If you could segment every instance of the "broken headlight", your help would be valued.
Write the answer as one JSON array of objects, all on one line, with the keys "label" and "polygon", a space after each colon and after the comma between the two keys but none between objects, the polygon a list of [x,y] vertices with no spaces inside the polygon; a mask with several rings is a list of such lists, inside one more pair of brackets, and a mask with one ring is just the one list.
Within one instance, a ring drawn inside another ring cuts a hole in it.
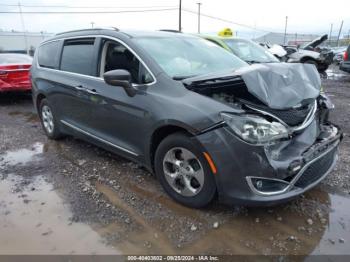
[{"label": "broken headlight", "polygon": [[274,122],[270,122],[263,118],[255,115],[247,114],[237,114],[221,113],[220,115],[226,123],[234,132],[238,136],[245,141],[252,144],[259,145],[268,144],[276,140],[284,138],[288,138],[289,133],[286,127],[280,123],[275,121]]}]

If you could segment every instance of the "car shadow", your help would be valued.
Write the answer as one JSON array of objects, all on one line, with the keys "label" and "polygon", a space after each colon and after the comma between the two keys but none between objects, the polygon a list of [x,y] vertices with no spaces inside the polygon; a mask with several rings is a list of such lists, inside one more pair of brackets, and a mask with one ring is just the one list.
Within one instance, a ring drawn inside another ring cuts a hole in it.
[{"label": "car shadow", "polygon": [[7,92],[5,93],[0,93],[0,106],[3,105],[21,104],[23,103],[27,104],[28,102],[31,103],[32,97],[30,92]]}]

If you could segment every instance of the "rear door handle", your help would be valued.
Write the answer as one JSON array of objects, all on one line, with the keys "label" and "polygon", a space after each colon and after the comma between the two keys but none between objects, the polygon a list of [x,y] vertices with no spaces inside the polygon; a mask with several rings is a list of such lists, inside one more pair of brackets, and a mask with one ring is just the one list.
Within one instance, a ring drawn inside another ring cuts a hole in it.
[{"label": "rear door handle", "polygon": [[90,94],[98,94],[98,93],[95,89],[91,89],[91,90],[86,88],[86,89],[84,90]]}]

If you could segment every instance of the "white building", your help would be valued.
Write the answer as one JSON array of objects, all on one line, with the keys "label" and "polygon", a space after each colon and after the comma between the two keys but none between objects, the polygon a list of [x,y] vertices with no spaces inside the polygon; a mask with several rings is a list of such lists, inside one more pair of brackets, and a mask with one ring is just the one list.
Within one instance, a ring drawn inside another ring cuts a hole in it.
[{"label": "white building", "polygon": [[[284,45],[282,44],[293,45],[302,44],[313,40],[318,37],[319,37],[319,35],[313,34],[286,34],[286,39],[285,39],[284,38],[284,34],[282,33],[269,33],[255,39],[253,39],[257,42],[267,42],[273,44],[277,44]],[[285,43],[284,44],[284,39],[285,41]]]},{"label": "white building", "polygon": [[53,34],[44,32],[28,32],[22,33],[24,32],[10,31],[0,31],[0,52],[11,52],[26,53],[26,50],[30,50],[34,51],[39,44],[45,39],[49,37],[53,36]]}]

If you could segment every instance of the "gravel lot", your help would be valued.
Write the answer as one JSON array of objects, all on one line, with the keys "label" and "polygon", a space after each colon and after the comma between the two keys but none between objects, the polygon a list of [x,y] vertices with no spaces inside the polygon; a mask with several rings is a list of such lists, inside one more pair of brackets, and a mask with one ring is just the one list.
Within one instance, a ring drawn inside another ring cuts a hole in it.
[{"label": "gravel lot", "polygon": [[319,254],[350,254],[350,142],[348,134],[350,130],[349,116],[350,112],[350,75],[344,75],[335,69],[329,70],[322,80],[325,91],[330,96],[336,107],[331,114],[332,121],[341,127],[345,134],[339,153],[339,160],[335,170],[316,188],[290,203],[272,208],[250,208],[225,206],[215,203],[205,209],[197,210],[184,207],[175,203],[165,194],[155,178],[141,167],[122,158],[82,141],[69,137],[56,141],[48,140],[44,134],[33,108],[30,96],[17,94],[1,95],[0,102],[0,254],[209,254],[296,254],[300,255]]}]

